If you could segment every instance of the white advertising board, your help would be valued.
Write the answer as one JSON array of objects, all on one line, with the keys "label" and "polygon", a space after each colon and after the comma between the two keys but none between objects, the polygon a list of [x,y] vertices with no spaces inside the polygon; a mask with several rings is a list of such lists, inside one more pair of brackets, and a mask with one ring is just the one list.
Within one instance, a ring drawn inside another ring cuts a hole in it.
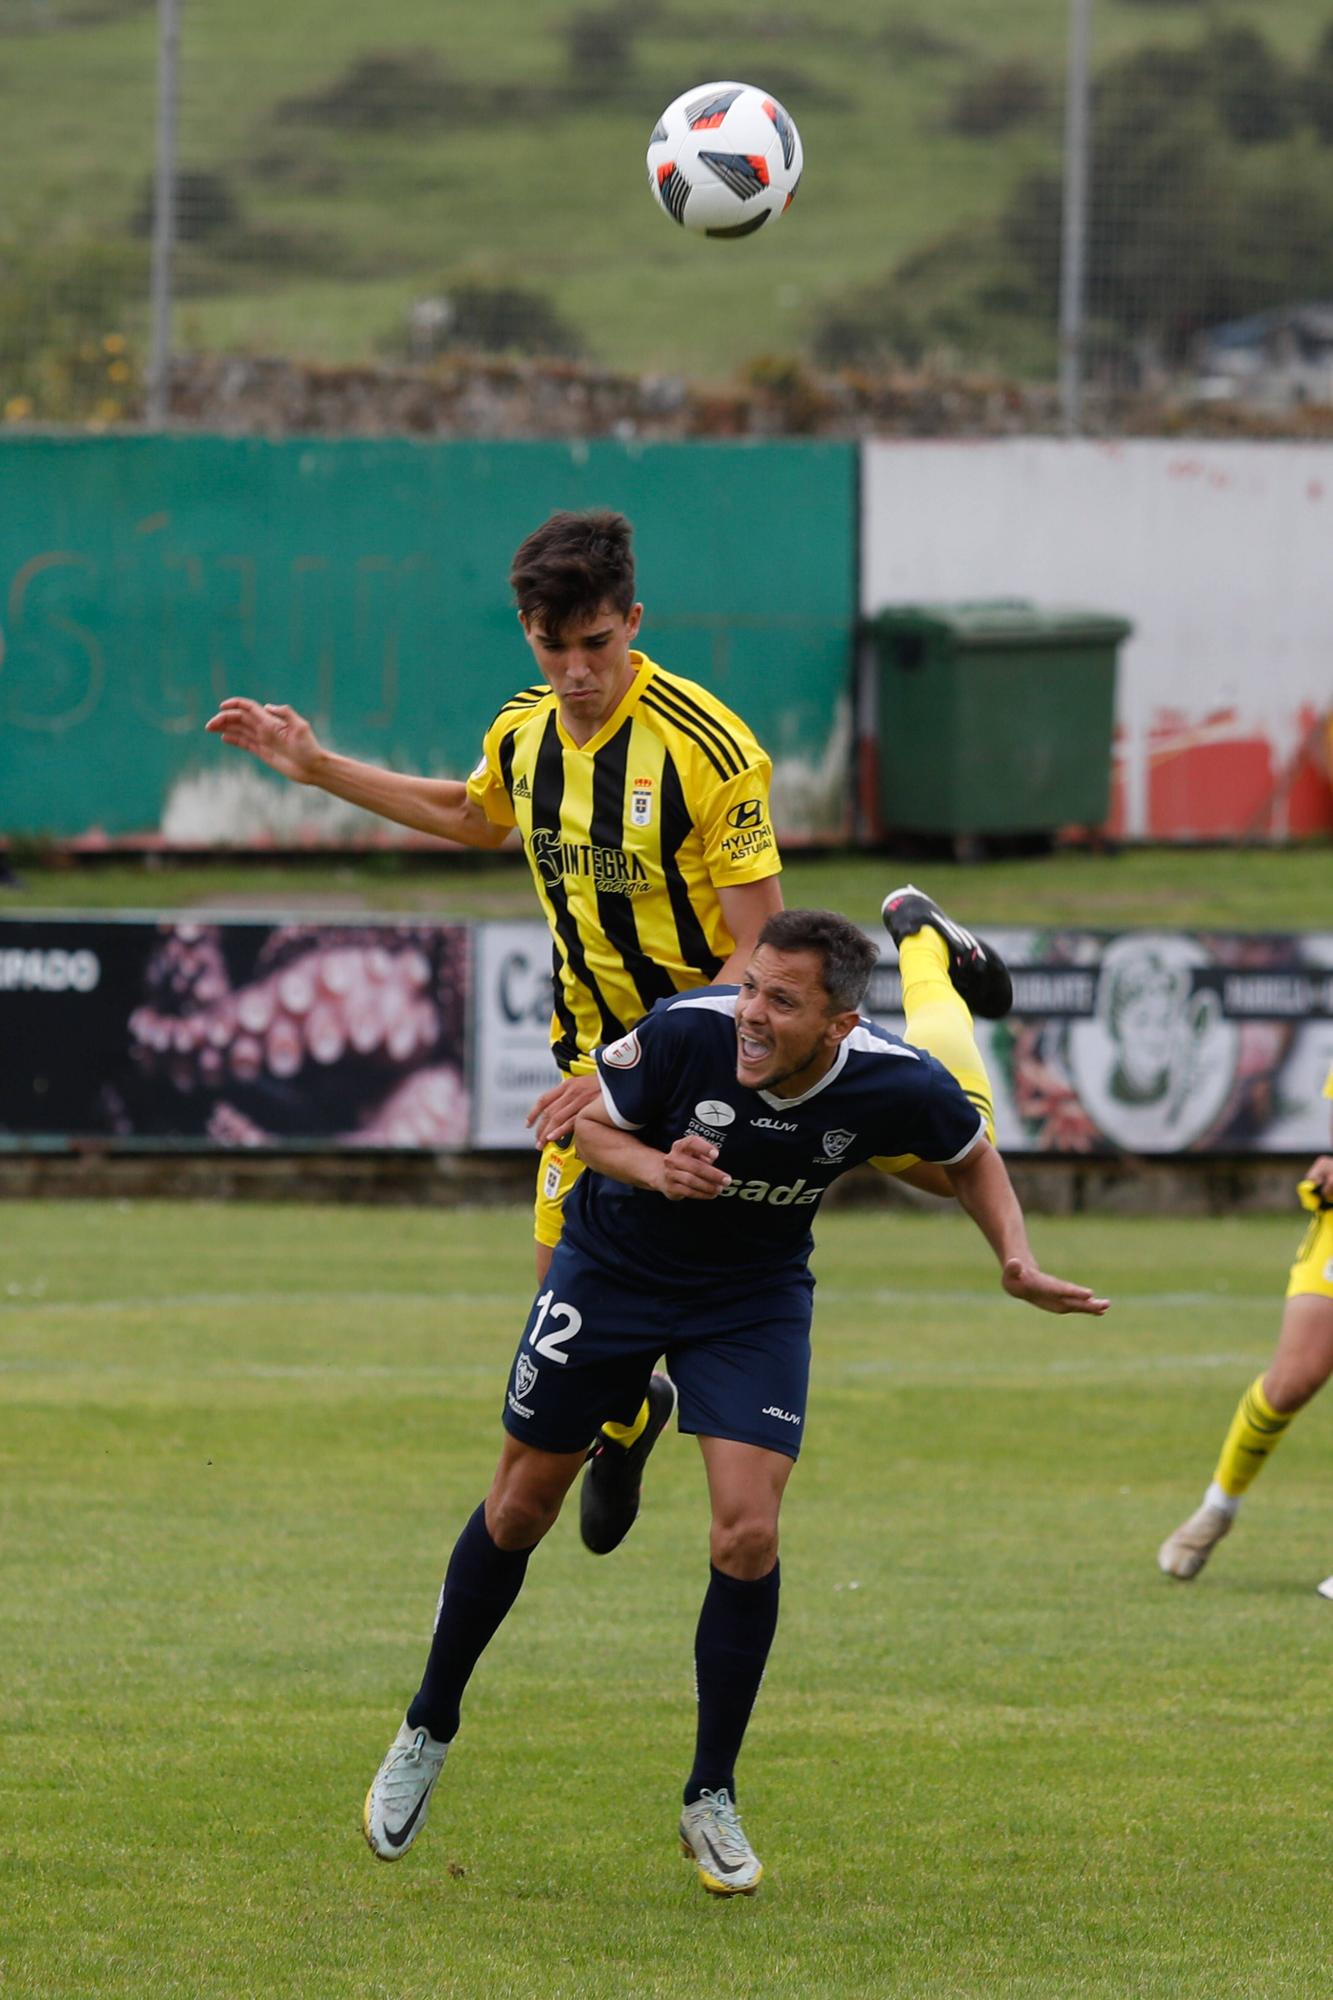
[{"label": "white advertising board", "polygon": [[473,1145],[482,1150],[530,1148],[533,1141],[524,1121],[538,1095],[560,1079],[550,1051],[551,994],[551,940],[545,925],[538,921],[484,922],[473,927],[474,962],[472,1055],[473,1069]]}]

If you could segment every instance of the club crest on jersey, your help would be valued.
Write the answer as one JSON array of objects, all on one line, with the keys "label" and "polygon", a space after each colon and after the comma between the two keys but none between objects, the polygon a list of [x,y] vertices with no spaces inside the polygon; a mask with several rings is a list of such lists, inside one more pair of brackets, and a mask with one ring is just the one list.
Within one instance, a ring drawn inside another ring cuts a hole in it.
[{"label": "club crest on jersey", "polygon": [[833,1161],[841,1157],[856,1137],[854,1130],[836,1129],[824,1134],[822,1138],[823,1156],[824,1161]]},{"label": "club crest on jersey", "polygon": [[695,1119],[702,1125],[711,1129],[723,1129],[734,1122],[736,1113],[733,1107],[721,1100],[701,1100],[694,1108]]},{"label": "club crest on jersey", "polygon": [[531,1393],[538,1379],[538,1372],[536,1367],[529,1359],[525,1353],[520,1353],[516,1360],[515,1371],[515,1386],[520,1397],[527,1398]]},{"label": "club crest on jersey", "polygon": [[615,1069],[628,1069],[634,1067],[641,1059],[641,1048],[635,1031],[631,1031],[618,1040],[604,1047],[601,1052],[603,1063]]},{"label": "club crest on jersey", "polygon": [[631,824],[637,827],[648,827],[652,819],[653,788],[651,779],[636,779],[633,784],[631,793],[630,814]]}]

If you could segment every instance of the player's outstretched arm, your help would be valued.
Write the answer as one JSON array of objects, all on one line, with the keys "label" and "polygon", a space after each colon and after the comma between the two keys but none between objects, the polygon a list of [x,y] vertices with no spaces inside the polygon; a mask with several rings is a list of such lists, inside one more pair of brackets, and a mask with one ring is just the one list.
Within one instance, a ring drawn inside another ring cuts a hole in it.
[{"label": "player's outstretched arm", "polygon": [[476,847],[493,848],[501,844],[509,829],[492,824],[462,781],[418,778],[338,755],[323,748],[309,722],[286,704],[261,704],[245,697],[228,697],[205,726],[228,745],[244,750],[291,781],[316,787],[385,818],[421,832]]},{"label": "player's outstretched arm", "polygon": [[1023,1215],[1003,1161],[993,1145],[983,1137],[964,1160],[946,1169],[958,1200],[987,1238],[1001,1266],[1001,1282],[1007,1293],[1042,1310],[1058,1314],[1079,1313],[1099,1316],[1107,1310],[1109,1300],[1095,1297],[1090,1289],[1044,1272],[1038,1267],[1028,1242]]},{"label": "player's outstretched arm", "polygon": [[575,1124],[576,1148],[584,1163],[604,1175],[665,1196],[669,1200],[693,1199],[712,1200],[731,1178],[714,1164],[717,1148],[697,1135],[688,1135],[676,1141],[667,1154],[645,1144],[632,1133],[614,1124],[600,1101],[582,1110]]}]

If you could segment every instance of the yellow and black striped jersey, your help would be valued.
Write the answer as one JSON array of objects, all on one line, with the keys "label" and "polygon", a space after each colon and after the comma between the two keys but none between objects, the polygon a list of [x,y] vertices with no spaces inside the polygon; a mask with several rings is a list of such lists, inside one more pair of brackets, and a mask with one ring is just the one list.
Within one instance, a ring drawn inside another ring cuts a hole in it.
[{"label": "yellow and black striped jersey", "polygon": [[664,671],[637,651],[629,655],[636,674],[625,696],[589,743],[577,746],[562,727],[555,695],[545,683],[525,690],[504,705],[487,732],[481,758],[467,789],[494,825],[517,826],[553,941],[554,1003],[552,1046],[561,1067],[629,1030],[659,998],[710,983],[733,948],[716,891],[774,876],[781,866],[769,811],[770,760],[742,721],[702,686]]}]

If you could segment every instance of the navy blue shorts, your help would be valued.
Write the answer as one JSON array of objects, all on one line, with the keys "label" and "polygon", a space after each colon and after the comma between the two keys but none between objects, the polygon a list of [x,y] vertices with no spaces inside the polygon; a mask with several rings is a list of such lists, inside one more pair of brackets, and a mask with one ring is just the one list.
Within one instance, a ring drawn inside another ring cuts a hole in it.
[{"label": "navy blue shorts", "polygon": [[663,1356],[679,1396],[679,1430],[765,1447],[797,1458],[805,1421],[814,1281],[810,1273],[786,1274],[725,1296],[699,1288],[673,1296],[632,1287],[563,1241],[556,1246],[544,1288],[533,1304],[512,1365],[502,1420],[510,1435],[543,1451],[562,1453],[586,1449],[605,1420],[629,1424],[639,1412],[654,1365]]}]

